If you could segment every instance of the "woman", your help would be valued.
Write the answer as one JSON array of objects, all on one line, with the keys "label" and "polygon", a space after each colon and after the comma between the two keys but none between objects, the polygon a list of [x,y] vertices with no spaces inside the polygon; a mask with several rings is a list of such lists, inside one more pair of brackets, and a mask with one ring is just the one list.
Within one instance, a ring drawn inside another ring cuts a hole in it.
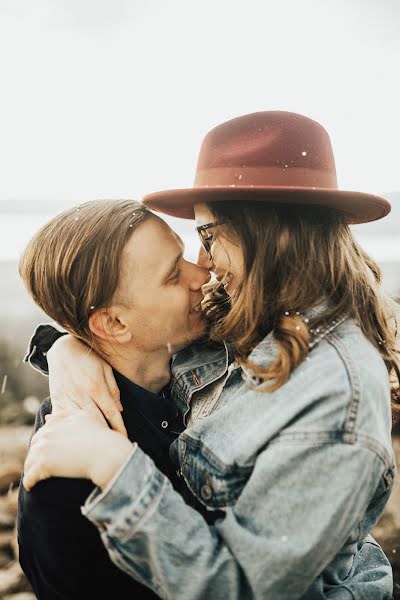
[{"label": "woman", "polygon": [[[395,468],[390,437],[391,421],[390,400],[397,401],[399,371],[392,306],[381,296],[379,269],[354,240],[347,224],[382,218],[390,209],[384,200],[373,196],[338,191],[329,137],[319,124],[297,114],[276,112],[247,115],[218,126],[203,141],[194,189],[157,193],[144,198],[148,206],[183,217],[195,217],[205,252],[219,282],[204,304],[210,319],[210,339],[220,345],[194,345],[174,356],[172,395],[188,426],[169,451],[189,490],[215,519],[207,520],[183,501],[142,450],[83,411],[53,417],[35,437],[26,462],[24,484],[29,487],[51,475],[87,477],[100,487],[87,501],[82,511],[98,528],[112,559],[118,566],[165,598],[269,598],[273,599],[356,598],[391,598],[390,574],[383,561],[373,563],[380,550],[367,535],[380,516],[391,490]],[[106,447],[118,442],[119,451],[108,459]]]}]

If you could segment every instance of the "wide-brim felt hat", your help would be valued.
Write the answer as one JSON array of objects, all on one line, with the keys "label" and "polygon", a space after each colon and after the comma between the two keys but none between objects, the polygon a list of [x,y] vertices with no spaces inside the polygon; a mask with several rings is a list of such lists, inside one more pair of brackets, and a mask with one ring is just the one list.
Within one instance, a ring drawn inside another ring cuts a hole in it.
[{"label": "wide-brim felt hat", "polygon": [[199,155],[193,188],[161,191],[146,195],[142,202],[149,208],[173,216],[190,219],[194,218],[194,204],[221,201],[259,201],[275,204],[312,205],[331,207],[344,213],[347,223],[362,223],[381,219],[391,211],[390,203],[384,198],[366,193],[338,189],[335,162],[329,135],[319,123],[307,117],[295,113],[280,111],[267,111],[254,113],[238,117],[223,123],[212,129],[204,138]]}]

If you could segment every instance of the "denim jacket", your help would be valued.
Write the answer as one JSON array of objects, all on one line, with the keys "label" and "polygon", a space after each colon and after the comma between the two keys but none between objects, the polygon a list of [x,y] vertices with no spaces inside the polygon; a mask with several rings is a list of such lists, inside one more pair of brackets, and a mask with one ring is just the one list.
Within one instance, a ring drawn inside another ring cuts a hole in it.
[{"label": "denim jacket", "polygon": [[[316,344],[282,387],[273,392],[258,391],[251,383],[251,374],[238,368],[232,371],[211,414],[184,431],[171,447],[170,453],[188,487],[208,511],[218,516],[212,525],[184,501],[150,459],[137,446],[104,492],[97,490],[88,499],[82,511],[98,528],[111,557],[118,566],[166,599],[254,599],[285,600],[300,599],[371,600],[390,599],[392,592],[391,568],[381,549],[368,534],[380,516],[390,494],[395,470],[391,439],[391,419],[389,378],[381,356],[352,319],[347,319]],[[178,353],[173,362],[173,398],[186,417],[193,394],[214,382],[224,374],[232,357],[227,346],[213,349],[194,345]],[[276,354],[276,344],[272,332],[252,352],[250,359],[257,363],[268,363]]]}]

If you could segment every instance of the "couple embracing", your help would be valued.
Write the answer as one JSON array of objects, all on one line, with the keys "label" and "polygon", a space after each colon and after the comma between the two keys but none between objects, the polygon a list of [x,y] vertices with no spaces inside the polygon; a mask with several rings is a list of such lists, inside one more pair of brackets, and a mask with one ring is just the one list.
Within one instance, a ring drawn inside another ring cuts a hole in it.
[{"label": "couple embracing", "polygon": [[[202,142],[194,188],[149,194],[142,202],[92,201],[58,215],[35,235],[21,257],[20,273],[33,299],[61,328],[40,324],[31,340],[27,361],[50,377],[50,395],[39,411],[19,490],[19,559],[39,599],[117,598],[318,600],[390,600],[393,586],[390,563],[369,532],[380,517],[392,489],[395,468],[391,442],[392,415],[398,406],[399,371],[394,304],[382,294],[379,268],[354,239],[348,225],[380,219],[390,211],[388,202],[374,195],[338,190],[330,137],[317,122],[292,112],[260,112],[236,118],[212,129]],[[185,260],[182,240],[154,211],[195,220],[202,247],[197,265]]]}]

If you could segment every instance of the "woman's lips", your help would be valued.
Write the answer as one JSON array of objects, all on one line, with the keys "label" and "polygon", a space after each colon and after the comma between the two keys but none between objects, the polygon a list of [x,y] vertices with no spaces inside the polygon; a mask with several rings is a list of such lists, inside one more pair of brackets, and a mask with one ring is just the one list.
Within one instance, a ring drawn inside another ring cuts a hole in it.
[{"label": "woman's lips", "polygon": [[201,304],[202,300],[201,300],[193,306],[191,308],[190,312],[200,312],[201,310]]},{"label": "woman's lips", "polygon": [[223,285],[224,289],[227,289],[233,278],[233,276],[231,273],[227,273],[223,276],[221,276],[217,277],[217,280]]}]

